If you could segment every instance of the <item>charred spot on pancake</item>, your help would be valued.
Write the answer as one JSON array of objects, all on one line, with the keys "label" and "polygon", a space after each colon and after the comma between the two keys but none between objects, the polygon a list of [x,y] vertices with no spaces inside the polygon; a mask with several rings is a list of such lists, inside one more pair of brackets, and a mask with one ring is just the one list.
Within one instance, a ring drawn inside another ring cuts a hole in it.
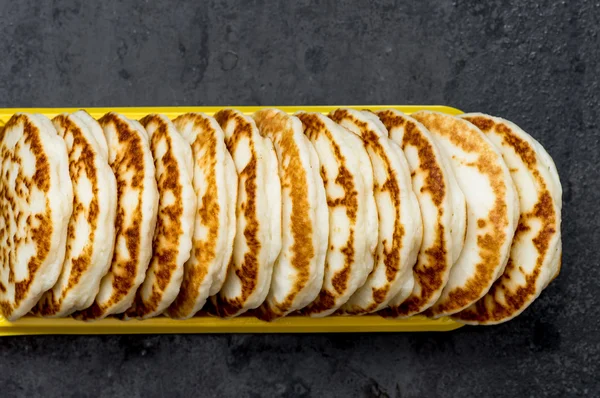
[{"label": "charred spot on pancake", "polygon": [[[225,132],[229,123],[234,123],[234,131],[230,137],[226,137],[226,145],[230,153],[234,153],[240,140],[245,137],[250,139],[252,136],[253,126],[243,115],[237,111],[230,109],[225,109],[216,113],[214,117],[217,122]],[[249,140],[252,147],[253,154],[254,150],[252,140]]]}]

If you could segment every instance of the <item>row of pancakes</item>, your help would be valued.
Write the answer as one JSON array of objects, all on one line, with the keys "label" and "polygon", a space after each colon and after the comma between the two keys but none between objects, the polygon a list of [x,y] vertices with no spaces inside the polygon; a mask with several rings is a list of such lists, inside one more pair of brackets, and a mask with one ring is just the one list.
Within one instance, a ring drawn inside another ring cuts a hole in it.
[{"label": "row of pancakes", "polygon": [[449,115],[425,110],[408,116],[394,109],[372,112],[341,108],[327,115],[299,112],[292,116],[275,109],[264,109],[250,116],[228,108],[211,116],[200,113],[183,114],[172,121],[157,113],[136,121],[112,112],[95,121],[85,110],[48,119],[41,115],[15,114],[1,131],[0,256],[0,311],[10,321],[27,314],[93,320],[115,315],[123,319],[144,319],[162,314],[175,319],[185,319],[201,313],[229,318],[246,313],[268,321],[291,314],[317,317],[377,313],[387,317],[448,316],[465,323],[490,324],[507,321],[525,310],[559,272],[561,261],[561,188],[554,162],[540,144],[512,122],[482,114]]}]

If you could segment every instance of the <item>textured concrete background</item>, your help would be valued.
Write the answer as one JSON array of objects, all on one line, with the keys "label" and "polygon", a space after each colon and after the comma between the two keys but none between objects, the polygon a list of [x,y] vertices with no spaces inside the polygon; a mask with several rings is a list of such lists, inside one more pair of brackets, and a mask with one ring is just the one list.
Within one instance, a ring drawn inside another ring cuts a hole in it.
[{"label": "textured concrete background", "polygon": [[469,111],[483,111],[511,119],[538,138],[555,158],[564,188],[564,261],[562,273],[534,305],[515,321],[496,327],[467,327],[449,334],[403,334],[248,336],[21,337],[0,339],[0,396],[25,396],[306,396],[487,397],[600,395],[600,290],[599,145],[599,47],[600,3],[588,1],[486,2],[472,1],[364,2],[322,2],[212,1],[196,5],[178,1],[159,6],[151,2],[1,1],[0,6],[0,106],[230,105],[317,104],[447,104]]}]

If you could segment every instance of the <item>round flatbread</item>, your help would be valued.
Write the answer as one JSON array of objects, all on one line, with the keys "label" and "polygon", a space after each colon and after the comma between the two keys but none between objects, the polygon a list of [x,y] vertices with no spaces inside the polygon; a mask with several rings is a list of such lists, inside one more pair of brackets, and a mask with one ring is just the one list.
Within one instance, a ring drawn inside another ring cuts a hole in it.
[{"label": "round flatbread", "polygon": [[504,162],[501,154],[491,141],[474,125],[463,119],[441,113],[429,111],[421,111],[410,115],[424,125],[431,133],[439,146],[448,154],[454,173],[466,200],[468,212],[466,237],[463,250],[451,270],[448,281],[438,301],[427,311],[427,315],[434,317],[454,314],[469,306],[485,295],[495,281],[502,273],[507,262],[511,243],[518,220],[519,209],[518,198],[508,168]]},{"label": "round flatbread", "polygon": [[[318,113],[300,113],[295,114],[303,124],[304,132],[315,149],[320,163],[321,175],[325,189],[328,208],[329,232],[329,243],[326,255],[323,286],[317,298],[300,312],[305,315],[325,316],[334,312],[349,299],[356,289],[363,285],[373,265],[373,257],[368,246],[368,234],[374,231],[367,229],[367,207],[369,203],[362,173],[361,159],[348,139],[351,134],[326,116]],[[368,158],[365,148],[361,145],[364,155]],[[365,261],[369,254],[371,262]]]},{"label": "round flatbread", "polygon": [[462,252],[465,243],[467,223],[467,204],[464,195],[456,178],[454,170],[447,154],[443,147],[437,145],[441,158],[443,164],[447,173],[449,188],[452,199],[453,208],[451,228],[452,244],[451,248],[453,265],[456,263]]},{"label": "round flatbread", "polygon": [[230,173],[234,166],[225,144],[223,131],[215,119],[202,113],[189,113],[175,118],[174,123],[177,129],[191,146],[194,161],[193,184],[197,199],[197,208],[194,219],[194,230],[191,256],[184,266],[184,275],[179,294],[165,313],[171,318],[184,319],[190,318],[204,306],[208,297],[221,289],[232,254],[233,239],[235,235],[235,204],[237,193],[237,176]]},{"label": "round flatbread", "polygon": [[109,162],[117,181],[117,213],[115,225],[116,235],[113,255],[109,272],[102,278],[99,291],[92,306],[74,314],[75,318],[83,320],[101,319],[109,315],[122,313],[132,305],[137,290],[144,280],[152,254],[152,239],[156,224],[158,205],[158,194],[154,164],[147,133],[139,123],[119,114],[110,112],[103,116],[99,121],[107,141]]},{"label": "round flatbread", "polygon": [[343,128],[345,141],[349,144],[360,164],[360,170],[366,197],[366,219],[365,228],[367,251],[366,249],[363,262],[367,276],[372,272],[375,262],[375,257],[379,240],[379,220],[377,206],[375,198],[375,182],[372,164],[364,141],[358,136]]},{"label": "round flatbread", "polygon": [[370,112],[347,109],[339,109],[329,114],[333,120],[361,138],[365,144],[373,169],[375,188],[374,192],[379,218],[378,243],[373,270],[364,283],[341,308],[341,312],[348,314],[362,314],[381,310],[394,298],[399,295],[404,299],[412,292],[414,281],[412,270],[416,260],[422,237],[422,226],[420,209],[416,198],[412,190],[408,164],[400,147],[388,137],[388,132],[377,116]]},{"label": "round flatbread", "polygon": [[322,287],[328,236],[329,232],[325,191],[319,172],[318,157],[308,139],[304,134],[302,123],[298,118],[275,109],[265,109],[254,114],[254,119],[261,134],[271,139],[277,154],[281,189],[281,219],[282,249],[274,265],[270,289],[265,301],[256,311],[256,315],[262,319],[269,320],[286,315],[293,311],[303,308],[315,299]]},{"label": "round flatbread", "polygon": [[560,208],[553,196],[553,182],[548,168],[539,155],[534,140],[526,133],[513,123],[503,119],[478,113],[460,115],[478,127],[500,150],[505,161],[511,172],[512,178],[518,192],[520,203],[520,219],[513,240],[509,259],[503,274],[494,283],[487,294],[481,299],[461,312],[453,315],[453,319],[470,324],[498,324],[509,320],[520,314],[533,302],[556,273],[558,265],[555,258],[560,242]]},{"label": "round flatbread", "polygon": [[226,109],[215,114],[215,118],[224,131],[226,145],[231,155],[238,174],[238,183],[237,204],[233,207],[236,211],[236,234],[233,246],[233,255],[223,287],[213,299],[213,304],[218,315],[228,318],[239,315],[262,304],[268,293],[271,281],[273,266],[281,247],[281,191],[276,156],[271,140],[261,136],[253,119],[236,110]]},{"label": "round flatbread", "polygon": [[[381,311],[382,315],[392,317],[407,317],[421,312],[432,306],[440,296],[449,276],[453,263],[453,247],[454,207],[449,174],[453,172],[445,167],[442,154],[428,130],[419,122],[397,110],[388,109],[376,113],[389,132],[390,138],[401,146],[407,159],[411,174],[413,191],[418,199],[422,216],[423,228],[423,237],[416,264],[413,269],[415,284],[412,292],[408,298],[400,302],[390,301],[390,307]],[[460,191],[462,202],[462,212],[459,205],[458,215],[465,216],[464,197]],[[465,219],[459,241],[463,243]]]},{"label": "round flatbread", "polygon": [[[532,138],[533,143],[536,149],[536,153],[538,154],[540,163],[548,170],[550,181],[549,188],[558,207],[559,211],[562,211],[562,187],[557,169],[553,160],[543,146],[536,140]],[[560,272],[562,263],[562,239],[560,239],[551,266],[555,271],[553,276],[546,284],[545,288],[553,279],[557,277]],[[559,224],[558,233],[561,234],[561,217],[559,214]]]},{"label": "round flatbread", "polygon": [[123,314],[126,319],[131,318],[146,319],[162,313],[175,299],[179,292],[183,278],[184,264],[190,257],[196,207],[196,195],[192,185],[193,163],[191,147],[179,133],[171,121],[164,115],[152,114],[143,118],[140,122],[150,137],[150,147],[154,160],[159,198],[157,221],[153,239],[153,252],[144,282],[138,290],[133,305]]},{"label": "round flatbread", "polygon": [[65,142],[58,135],[51,122],[44,115],[16,113],[0,131],[0,309],[3,317],[10,321],[16,320],[31,310],[43,294],[55,284],[61,272],[65,251],[68,225],[72,210],[73,194]]},{"label": "round flatbread", "polygon": [[73,186],[73,211],[69,223],[65,259],[62,266],[62,271],[56,284],[44,294],[32,311],[35,315],[49,317],[63,317],[90,306],[98,293],[102,277],[107,273],[110,266],[114,247],[117,198],[116,179],[108,163],[107,143],[99,123],[84,111],[79,111],[74,114],[60,114],[52,120],[58,134],[66,142],[71,181]]},{"label": "round flatbread", "polygon": [[209,292],[211,297],[221,291],[225,281],[229,266],[232,262],[233,256],[233,250],[237,227],[236,213],[237,209],[238,176],[235,164],[230,153],[227,151],[225,155],[225,169],[227,192],[227,230],[224,260],[224,266],[215,275],[213,283]]}]

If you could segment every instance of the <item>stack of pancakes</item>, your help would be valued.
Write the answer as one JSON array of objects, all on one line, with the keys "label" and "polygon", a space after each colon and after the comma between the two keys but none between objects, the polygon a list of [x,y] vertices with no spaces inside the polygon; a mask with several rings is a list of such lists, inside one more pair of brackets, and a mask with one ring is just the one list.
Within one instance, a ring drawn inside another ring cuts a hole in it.
[{"label": "stack of pancakes", "polygon": [[0,313],[11,322],[27,314],[44,317],[68,317],[90,321],[112,316],[122,319],[144,319],[162,315],[181,320],[199,315],[229,318],[244,314],[268,321],[289,315],[317,317],[374,314],[397,319],[420,314],[434,318],[446,316],[468,324],[497,324],[511,319],[524,311],[559,272],[561,264],[561,186],[554,163],[541,144],[508,120],[477,113],[455,116],[423,110],[409,116],[393,109],[374,112],[340,108],[327,115],[302,111],[291,115],[276,109],[263,109],[250,116],[229,108],[215,114],[189,113],[173,119],[154,113],[138,121],[111,112],[96,120],[84,111],[59,115],[51,120],[39,114],[15,114],[0,132]]}]

